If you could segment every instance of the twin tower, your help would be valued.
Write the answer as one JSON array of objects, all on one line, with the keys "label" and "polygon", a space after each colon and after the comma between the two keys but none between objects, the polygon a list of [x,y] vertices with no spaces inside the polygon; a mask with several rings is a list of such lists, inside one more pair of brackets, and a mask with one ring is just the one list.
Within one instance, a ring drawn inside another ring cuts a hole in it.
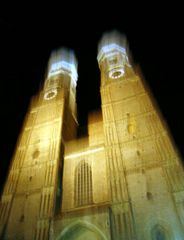
[{"label": "twin tower", "polygon": [[48,69],[44,85],[38,95],[33,97],[18,140],[2,195],[0,209],[0,239],[7,240],[117,240],[184,240],[184,175],[181,159],[173,142],[168,129],[148,88],[140,73],[131,62],[126,42],[125,37],[115,32],[104,34],[99,46],[98,53],[98,61],[101,72],[101,108],[97,111],[90,113],[88,120],[88,136],[77,137],[76,95],[77,73],[77,62],[72,52],[61,49],[52,53],[48,65]]}]

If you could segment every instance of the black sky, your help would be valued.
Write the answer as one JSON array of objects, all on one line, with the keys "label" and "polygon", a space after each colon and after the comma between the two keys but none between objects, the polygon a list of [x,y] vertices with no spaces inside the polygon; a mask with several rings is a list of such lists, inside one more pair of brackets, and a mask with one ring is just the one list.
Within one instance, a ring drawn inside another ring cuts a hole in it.
[{"label": "black sky", "polygon": [[172,6],[169,10],[165,7],[161,9],[157,6],[149,6],[140,10],[135,6],[130,6],[126,8],[113,7],[91,10],[90,6],[81,6],[80,11],[76,11],[75,6],[68,6],[58,7],[57,5],[46,11],[43,9],[29,9],[16,12],[11,6],[11,11],[7,7],[4,12],[1,8],[0,21],[0,31],[1,35],[0,40],[1,86],[0,97],[1,121],[0,130],[1,134],[0,151],[0,171],[1,185],[3,184],[20,129],[32,95],[36,94],[40,86],[44,79],[44,74],[49,56],[52,50],[62,46],[71,48],[75,51],[78,62],[78,72],[79,76],[77,88],[77,99],[79,123],[83,126],[87,118],[87,112],[100,107],[100,96],[99,92],[100,78],[98,66],[96,58],[97,54],[97,44],[104,32],[115,29],[125,34],[127,37],[132,54],[135,62],[139,64],[146,79],[169,126],[172,135],[182,155],[184,156],[183,140],[184,130],[183,103],[184,104],[182,67],[180,63],[181,41],[181,23],[177,14]]}]

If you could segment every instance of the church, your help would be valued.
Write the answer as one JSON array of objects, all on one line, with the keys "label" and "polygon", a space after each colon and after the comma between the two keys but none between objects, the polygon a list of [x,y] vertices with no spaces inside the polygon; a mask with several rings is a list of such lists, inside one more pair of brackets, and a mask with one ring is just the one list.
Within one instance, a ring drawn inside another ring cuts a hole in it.
[{"label": "church", "polygon": [[184,239],[184,175],[181,157],[173,140],[167,125],[138,66],[134,65],[125,36],[115,31],[105,33],[99,42],[97,58],[101,75],[100,80],[101,108],[90,113],[88,117],[87,134],[79,135],[78,128],[76,98],[77,74],[77,60],[72,50],[63,48],[55,50],[51,53],[43,86],[39,91],[37,95],[32,97],[16,146],[2,194],[0,205],[0,239],[5,240],[103,240],[180,240]]}]

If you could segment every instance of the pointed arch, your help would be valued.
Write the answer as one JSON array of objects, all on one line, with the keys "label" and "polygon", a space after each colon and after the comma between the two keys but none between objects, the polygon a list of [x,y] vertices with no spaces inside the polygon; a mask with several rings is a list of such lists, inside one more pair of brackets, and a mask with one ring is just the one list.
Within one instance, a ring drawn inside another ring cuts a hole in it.
[{"label": "pointed arch", "polygon": [[[77,220],[66,227],[56,239],[57,240],[74,240],[72,239],[79,240],[84,240],[88,239],[90,240],[94,239],[99,240],[107,240],[106,236],[104,234],[99,228],[94,225],[90,223],[85,221]],[[87,234],[87,239],[86,237]]]},{"label": "pointed arch", "polygon": [[156,224],[151,230],[151,239],[154,240],[168,240],[167,235],[167,233],[166,230],[163,228],[164,227],[158,224]]},{"label": "pointed arch", "polygon": [[148,216],[148,219],[145,221],[144,236],[145,239],[158,240],[170,240],[175,239],[174,237],[174,233],[172,227],[169,222],[162,218],[158,217],[157,218],[153,217],[149,218]]},{"label": "pointed arch", "polygon": [[75,181],[74,185],[75,187],[74,198],[75,206],[80,206],[90,204],[93,202],[93,198],[92,183],[92,170],[90,165],[85,160],[81,160],[77,166],[76,165],[75,174]]}]

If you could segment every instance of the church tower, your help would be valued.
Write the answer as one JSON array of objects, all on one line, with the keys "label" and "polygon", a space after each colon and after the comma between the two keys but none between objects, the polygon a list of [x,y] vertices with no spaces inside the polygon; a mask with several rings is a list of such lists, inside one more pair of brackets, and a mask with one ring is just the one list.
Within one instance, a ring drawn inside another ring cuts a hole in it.
[{"label": "church tower", "polygon": [[61,184],[63,161],[64,145],[66,141],[76,136],[76,111],[75,96],[77,76],[77,63],[73,52],[63,49],[52,52],[49,62],[47,74],[43,88],[38,95],[33,98],[20,135],[4,189],[1,201],[0,216],[0,239],[24,239],[29,240],[49,239],[49,228],[50,222],[54,215],[59,211],[61,202],[62,193]]},{"label": "church tower", "polygon": [[110,238],[118,240],[123,239],[130,240],[134,239],[157,240],[184,239],[184,176],[181,161],[166,125],[152,97],[150,92],[143,79],[140,73],[133,65],[125,37],[115,32],[104,34],[99,44],[98,55],[98,61],[101,72],[101,93],[103,120],[104,136],[104,145],[106,157],[111,198],[110,214],[112,235]]}]

